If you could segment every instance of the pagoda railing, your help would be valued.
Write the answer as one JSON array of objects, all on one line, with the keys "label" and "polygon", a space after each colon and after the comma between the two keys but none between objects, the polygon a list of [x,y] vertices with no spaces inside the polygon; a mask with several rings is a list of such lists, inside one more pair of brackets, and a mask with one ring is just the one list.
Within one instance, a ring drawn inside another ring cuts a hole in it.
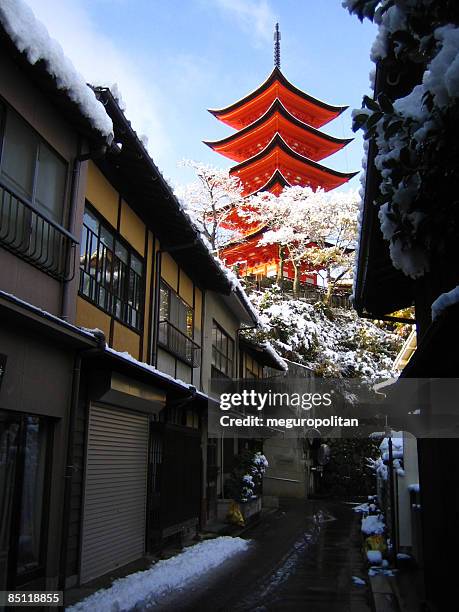
[{"label": "pagoda railing", "polygon": [[74,248],[78,243],[74,236],[33,207],[24,199],[15,193],[2,182],[0,182],[0,245],[51,276],[60,280],[70,280],[74,277],[75,266]]}]

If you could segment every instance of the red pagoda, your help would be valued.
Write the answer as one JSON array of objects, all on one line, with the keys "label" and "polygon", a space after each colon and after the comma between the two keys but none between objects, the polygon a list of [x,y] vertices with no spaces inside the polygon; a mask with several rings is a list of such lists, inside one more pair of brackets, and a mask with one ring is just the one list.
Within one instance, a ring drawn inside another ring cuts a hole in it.
[{"label": "red pagoda", "polygon": [[[226,108],[210,111],[216,118],[238,131],[218,141],[204,142],[214,150],[237,163],[230,170],[230,174],[239,177],[243,186],[243,195],[248,196],[261,191],[269,191],[278,196],[286,186],[309,186],[314,189],[321,188],[328,191],[345,183],[356,174],[339,172],[322,165],[320,161],[345,147],[353,139],[339,139],[322,132],[320,128],[340,115],[348,107],[330,105],[315,98],[297,88],[287,80],[280,69],[280,33],[277,23],[274,38],[274,69],[264,83],[251,93]],[[238,264],[241,275],[274,276],[279,272],[279,249],[277,245],[259,247],[258,243],[266,227],[248,223],[239,217],[238,230],[244,237],[243,241],[228,245],[221,251],[221,256],[229,266]],[[315,273],[306,269],[302,271],[302,281],[317,282]],[[293,268],[285,261],[283,272],[286,277],[293,278]]]}]

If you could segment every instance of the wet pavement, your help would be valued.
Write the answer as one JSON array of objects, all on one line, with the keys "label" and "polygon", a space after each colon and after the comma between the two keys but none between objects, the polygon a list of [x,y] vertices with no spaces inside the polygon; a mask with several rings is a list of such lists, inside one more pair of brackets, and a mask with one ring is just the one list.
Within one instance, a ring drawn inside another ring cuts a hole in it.
[{"label": "wet pavement", "polygon": [[351,505],[341,502],[290,500],[282,500],[280,509],[246,532],[243,536],[253,542],[250,551],[218,568],[211,577],[206,577],[170,599],[168,603],[158,608],[165,612],[191,611],[234,612],[296,611],[303,610],[310,612],[370,612],[368,585],[356,586],[351,577],[356,576],[367,580],[367,572],[360,549],[361,543],[358,520],[359,516],[354,513]]}]

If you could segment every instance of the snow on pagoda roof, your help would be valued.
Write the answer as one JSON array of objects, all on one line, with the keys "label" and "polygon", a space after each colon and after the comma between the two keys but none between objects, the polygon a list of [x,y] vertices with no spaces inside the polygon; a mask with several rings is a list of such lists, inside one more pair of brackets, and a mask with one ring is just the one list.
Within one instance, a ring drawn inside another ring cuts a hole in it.
[{"label": "snow on pagoda roof", "polygon": [[113,125],[103,106],[97,99],[94,93],[87,85],[85,80],[65,54],[61,46],[55,39],[51,38],[46,28],[35,16],[32,10],[21,0],[2,0],[0,4],[0,23],[13,44],[19,52],[24,54],[29,64],[33,66],[39,62],[43,62],[47,73],[54,79],[56,88],[63,91],[69,99],[77,105],[81,113],[89,122],[93,128],[109,141],[113,138]]},{"label": "snow on pagoda roof", "polygon": [[266,80],[258,87],[248,94],[237,101],[221,109],[208,109],[209,112],[226,123],[235,127],[243,127],[236,124],[239,122],[223,117],[226,115],[241,110],[248,105],[254,100],[258,98],[274,84],[277,82],[292,94],[318,110],[325,111],[326,118],[320,122],[321,126],[336,117],[349,107],[345,105],[341,106],[332,105],[312,96],[293,85],[283,74],[279,68],[275,67]]},{"label": "snow on pagoda roof", "polygon": [[[346,173],[331,169],[296,152],[287,144],[280,134],[277,133],[263,150],[246,160],[234,166],[230,170],[230,174],[239,175],[241,171],[257,164],[257,162],[261,162],[266,159],[277,148],[294,161],[298,162],[306,168],[309,167],[317,172],[337,179],[330,186],[320,185],[324,189],[328,190],[346,182],[356,175],[359,172]],[[243,195],[249,195],[259,191],[262,187],[258,186],[255,188]],[[245,184],[244,179],[240,177],[243,183]]]},{"label": "snow on pagoda roof", "polygon": [[232,145],[237,148],[238,143],[257,130],[268,124],[270,119],[276,116],[277,114],[284,118],[288,123],[302,131],[306,138],[313,141],[319,141],[325,144],[325,150],[328,143],[331,144],[320,158],[325,157],[334,153],[345,146],[354,139],[351,138],[347,139],[343,139],[324,133],[302,121],[295,116],[289,111],[277,96],[263,115],[240,130],[228,136],[217,141],[202,141],[208,146],[226,156],[237,161],[236,156],[222,150],[225,145]]}]

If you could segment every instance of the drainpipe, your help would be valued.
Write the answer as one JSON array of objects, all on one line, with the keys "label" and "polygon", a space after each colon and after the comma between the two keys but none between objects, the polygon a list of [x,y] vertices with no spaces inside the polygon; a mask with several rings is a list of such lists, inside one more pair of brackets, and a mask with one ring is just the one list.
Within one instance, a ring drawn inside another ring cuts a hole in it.
[{"label": "drainpipe", "polygon": [[[72,171],[70,193],[69,226],[69,230],[71,234],[75,235],[75,231],[78,194],[80,178],[81,161],[80,160],[82,146],[81,143],[81,137],[78,140],[77,156],[74,161]],[[71,281],[63,282],[63,288],[61,312],[61,316],[65,321],[69,321],[70,315],[70,307],[73,301],[71,297],[74,276]],[[77,255],[75,246],[75,250],[73,253],[73,265],[75,270],[77,265],[76,262]]]},{"label": "drainpipe", "polygon": [[62,513],[61,545],[59,567],[58,590],[65,590],[66,571],[68,544],[68,539],[70,523],[70,512],[72,488],[74,469],[74,444],[76,420],[78,409],[79,392],[80,386],[82,361],[83,357],[91,354],[102,352],[105,348],[106,340],[104,334],[99,331],[94,333],[97,337],[98,344],[97,348],[84,349],[77,352],[75,356],[73,371],[69,415],[67,441],[67,453],[64,478],[65,482],[64,487],[64,501]]},{"label": "drainpipe", "polygon": [[[87,153],[82,153],[82,140],[78,137],[77,154],[74,160],[72,171],[70,191],[69,222],[69,230],[71,234],[78,237],[81,232],[81,224],[77,223],[78,199],[81,165],[85,161],[98,159],[102,157],[107,153],[108,149],[107,143],[102,144],[97,148],[89,150]],[[63,288],[61,311],[61,318],[70,323],[71,306],[74,302],[73,295],[73,286],[75,274],[70,281],[64,281]],[[77,252],[73,252],[73,259],[74,271],[77,271]],[[119,152],[116,146],[111,146],[110,151]]]},{"label": "drainpipe", "polygon": [[396,514],[396,501],[394,484],[393,454],[392,432],[391,430],[388,439],[389,469],[389,488],[391,513],[390,511],[391,519],[391,554],[393,565],[393,567],[397,567],[398,537],[397,533],[398,529],[396,522],[397,519]]}]

